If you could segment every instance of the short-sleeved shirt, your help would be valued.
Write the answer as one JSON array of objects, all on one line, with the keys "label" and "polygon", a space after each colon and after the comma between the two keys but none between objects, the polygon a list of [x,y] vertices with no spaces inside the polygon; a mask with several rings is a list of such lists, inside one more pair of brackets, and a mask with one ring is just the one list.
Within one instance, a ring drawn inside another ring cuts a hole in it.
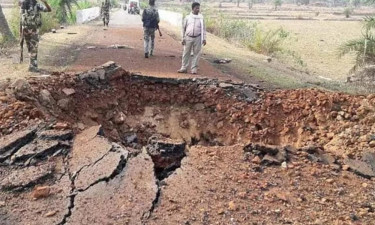
[{"label": "short-sleeved shirt", "polygon": [[36,3],[34,7],[30,4],[26,4],[25,2],[22,2],[21,7],[21,12],[24,12],[26,9],[26,11],[30,11],[36,9],[37,12],[48,12],[48,10],[46,6],[45,5],[38,2],[39,3]]}]

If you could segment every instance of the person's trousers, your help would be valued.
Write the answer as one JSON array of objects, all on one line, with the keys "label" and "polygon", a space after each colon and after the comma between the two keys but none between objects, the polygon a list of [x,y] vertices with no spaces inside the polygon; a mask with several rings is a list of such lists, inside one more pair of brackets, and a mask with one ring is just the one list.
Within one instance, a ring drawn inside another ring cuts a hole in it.
[{"label": "person's trousers", "polygon": [[149,53],[153,52],[154,48],[155,32],[156,29],[154,28],[144,28],[144,51],[145,53]]},{"label": "person's trousers", "polygon": [[182,61],[182,65],[181,69],[187,69],[189,64],[189,61],[191,56],[191,52],[193,51],[193,55],[191,61],[191,69],[193,70],[197,70],[199,66],[199,60],[200,58],[202,45],[201,40],[201,36],[195,37],[190,37],[186,36],[185,39],[185,44],[183,52]]},{"label": "person's trousers", "polygon": [[30,29],[25,29],[24,28],[23,33],[28,51],[30,58],[30,62],[29,67],[32,68],[38,68],[38,64],[37,60],[38,54],[39,34],[38,30]]}]

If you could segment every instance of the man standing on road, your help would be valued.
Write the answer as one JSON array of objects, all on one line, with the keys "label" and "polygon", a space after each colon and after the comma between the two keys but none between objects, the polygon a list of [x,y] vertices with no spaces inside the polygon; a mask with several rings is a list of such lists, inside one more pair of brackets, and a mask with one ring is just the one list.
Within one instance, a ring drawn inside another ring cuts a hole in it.
[{"label": "man standing on road", "polygon": [[200,54],[201,54],[202,45],[206,45],[206,34],[204,21],[203,16],[199,14],[200,10],[200,5],[197,1],[192,4],[192,12],[185,19],[183,23],[182,34],[183,39],[181,44],[185,46],[184,47],[182,59],[182,66],[180,70],[177,71],[180,73],[187,73],[187,69],[189,62],[192,49],[194,54],[193,54],[191,62],[191,74],[197,74],[198,70]]},{"label": "man standing on road", "polygon": [[103,22],[103,25],[108,27],[110,15],[109,16],[110,10],[110,5],[109,0],[105,0],[105,2],[102,2],[101,11],[102,18]]},{"label": "man standing on road", "polygon": [[51,12],[51,8],[45,0],[41,0],[43,3],[43,5],[39,3],[35,0],[26,0],[21,3],[21,27],[20,31],[21,39],[24,38],[28,49],[29,57],[30,55],[29,71],[34,72],[39,72],[38,67],[37,57],[38,53],[39,35],[39,29],[42,24],[41,16],[41,12]]},{"label": "man standing on road", "polygon": [[158,11],[155,6],[155,0],[149,0],[149,7],[144,10],[142,15],[142,19],[144,30],[144,46],[145,58],[149,58],[148,57],[153,55],[154,47],[155,31],[160,28],[159,27],[158,23],[159,24],[160,20]]}]

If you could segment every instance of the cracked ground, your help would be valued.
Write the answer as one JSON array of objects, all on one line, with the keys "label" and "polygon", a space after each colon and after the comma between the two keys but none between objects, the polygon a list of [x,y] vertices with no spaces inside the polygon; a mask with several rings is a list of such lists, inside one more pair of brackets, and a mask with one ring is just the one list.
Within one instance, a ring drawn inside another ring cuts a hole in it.
[{"label": "cracked ground", "polygon": [[20,79],[6,86],[0,93],[0,224],[156,224],[348,224],[372,224],[375,219],[375,204],[374,182],[375,172],[375,144],[373,120],[375,113],[375,96],[354,96],[311,89],[265,92],[256,85],[208,79],[181,79],[150,77],[131,74],[112,62],[100,66],[78,74],[56,73],[48,77]]}]

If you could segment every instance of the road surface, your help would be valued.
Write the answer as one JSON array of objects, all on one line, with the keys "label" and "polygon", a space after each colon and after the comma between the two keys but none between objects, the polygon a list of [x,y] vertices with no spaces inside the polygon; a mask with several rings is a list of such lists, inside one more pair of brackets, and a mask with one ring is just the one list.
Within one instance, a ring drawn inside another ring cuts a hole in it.
[{"label": "road surface", "polygon": [[[112,13],[110,23],[108,29],[103,29],[99,22],[90,24],[90,30],[85,40],[85,45],[81,47],[81,51],[78,54],[77,58],[68,70],[76,72],[89,69],[102,64],[108,61],[113,61],[119,64],[124,68],[129,71],[146,75],[169,77],[197,77],[197,75],[185,74],[178,74],[177,71],[181,65],[181,57],[183,48],[179,41],[172,38],[165,30],[162,25],[163,36],[156,35],[154,56],[148,59],[144,59],[143,44],[143,31],[141,19],[140,15],[130,15],[125,11],[121,9]],[[217,69],[206,60],[201,60],[201,66],[198,76],[223,79],[233,79]],[[113,45],[122,45],[127,47],[117,49],[109,47]]]}]

